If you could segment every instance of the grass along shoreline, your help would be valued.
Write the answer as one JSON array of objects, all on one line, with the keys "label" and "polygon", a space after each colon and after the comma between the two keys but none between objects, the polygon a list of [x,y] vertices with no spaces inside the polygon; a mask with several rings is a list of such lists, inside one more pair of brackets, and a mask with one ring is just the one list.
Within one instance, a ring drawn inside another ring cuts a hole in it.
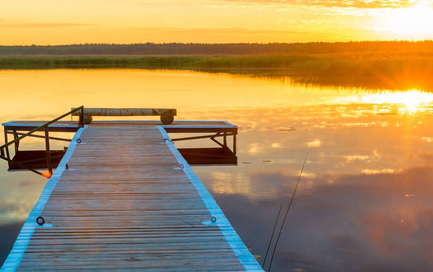
[{"label": "grass along shoreline", "polygon": [[364,53],[309,55],[311,54],[279,54],[236,56],[119,56],[0,56],[0,69],[93,69],[116,68],[151,69],[184,69],[211,72],[224,72],[236,74],[244,74],[258,76],[290,76],[297,82],[327,85],[347,86],[373,88],[433,90],[433,54],[420,52],[414,53],[389,53]]}]

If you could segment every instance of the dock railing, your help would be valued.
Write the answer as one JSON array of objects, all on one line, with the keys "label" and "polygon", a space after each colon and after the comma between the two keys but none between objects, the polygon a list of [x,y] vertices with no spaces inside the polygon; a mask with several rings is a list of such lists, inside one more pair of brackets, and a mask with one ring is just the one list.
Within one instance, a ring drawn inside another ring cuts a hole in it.
[{"label": "dock railing", "polygon": [[[53,171],[52,168],[50,148],[49,139],[50,139],[49,134],[49,125],[53,124],[63,118],[76,112],[80,111],[80,117],[78,123],[78,128],[84,127],[84,106],[81,106],[70,111],[32,130],[10,141],[5,143],[4,145],[0,146],[0,158],[5,160],[20,167],[20,168],[27,169],[33,172],[48,178],[52,175]],[[47,167],[50,175],[44,174],[36,170],[27,167],[23,164],[15,161],[11,159],[8,147],[13,144],[16,144],[23,139],[28,136],[36,132],[41,130],[45,130],[45,139],[46,149]]]}]

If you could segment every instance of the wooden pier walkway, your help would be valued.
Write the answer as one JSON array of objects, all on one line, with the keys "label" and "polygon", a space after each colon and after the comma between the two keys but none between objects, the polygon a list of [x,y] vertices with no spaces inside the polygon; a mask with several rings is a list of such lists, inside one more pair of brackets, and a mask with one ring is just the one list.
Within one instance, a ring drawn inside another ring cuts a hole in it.
[{"label": "wooden pier walkway", "polygon": [[[147,121],[143,122],[96,122],[77,131],[63,159],[48,182],[40,198],[27,220],[8,258],[2,267],[2,271],[29,270],[85,270],[188,271],[263,271],[234,230],[209,193],[171,142],[163,126],[158,122]],[[43,226],[36,225],[37,216],[42,216],[46,222]],[[206,127],[206,122],[198,125]],[[175,122],[171,128],[177,127]]]}]

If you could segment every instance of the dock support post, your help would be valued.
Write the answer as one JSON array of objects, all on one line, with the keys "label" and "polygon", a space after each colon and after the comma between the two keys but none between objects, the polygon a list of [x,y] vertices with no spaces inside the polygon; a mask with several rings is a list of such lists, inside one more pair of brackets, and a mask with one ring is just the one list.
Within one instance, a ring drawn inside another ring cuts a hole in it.
[{"label": "dock support post", "polygon": [[224,135],[223,138],[223,143],[224,147],[227,147],[227,132],[224,132],[223,135]]},{"label": "dock support post", "polygon": [[233,152],[236,156],[236,145],[237,139],[236,134],[233,134]]},{"label": "dock support post", "polygon": [[[4,129],[5,139],[5,143],[8,143],[8,138],[7,136],[8,132],[6,126]],[[9,147],[7,146],[5,147],[6,151],[6,155],[8,160],[10,160],[10,158]]]},{"label": "dock support post", "polygon": [[51,174],[53,173],[52,169],[51,158],[50,148],[49,139],[49,131],[48,127],[49,126],[45,127],[45,134],[46,150],[47,166],[50,173]]},{"label": "dock support post", "polygon": [[[19,147],[19,141],[18,141],[14,143],[15,149],[15,154],[17,154]],[[18,135],[16,130],[13,130],[14,139],[15,141],[18,137]]]}]

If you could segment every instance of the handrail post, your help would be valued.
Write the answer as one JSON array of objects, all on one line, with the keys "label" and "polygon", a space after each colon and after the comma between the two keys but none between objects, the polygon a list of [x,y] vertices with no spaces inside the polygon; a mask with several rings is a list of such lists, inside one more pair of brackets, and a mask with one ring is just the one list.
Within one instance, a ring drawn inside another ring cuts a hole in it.
[{"label": "handrail post", "polygon": [[80,126],[81,128],[84,127],[84,106],[82,106],[81,109],[80,118],[81,116],[80,121]]},{"label": "handrail post", "polygon": [[45,127],[45,134],[46,150],[47,166],[50,173],[51,174],[53,173],[51,159],[50,147],[49,138],[49,131],[48,127],[49,126]]}]

